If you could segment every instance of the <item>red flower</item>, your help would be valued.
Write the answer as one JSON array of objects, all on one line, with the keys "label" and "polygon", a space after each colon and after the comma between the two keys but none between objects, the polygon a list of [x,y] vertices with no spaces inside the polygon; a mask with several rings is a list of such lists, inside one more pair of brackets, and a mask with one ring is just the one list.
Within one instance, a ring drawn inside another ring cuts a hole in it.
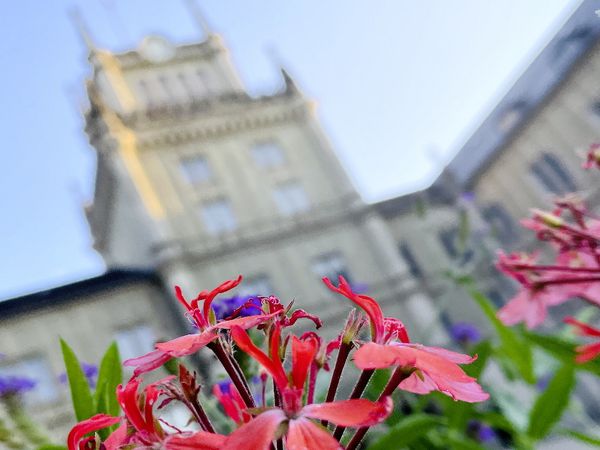
[{"label": "red flower", "polygon": [[[120,417],[114,417],[104,414],[98,414],[90,418],[82,421],[75,425],[69,433],[67,438],[68,450],[83,450],[85,447],[85,443],[86,439],[82,442],[86,434],[111,426],[121,421]],[[110,450],[110,447],[106,448]]]},{"label": "red flower", "polygon": [[327,277],[323,277],[323,281],[329,289],[344,296],[353,302],[368,315],[371,326],[372,341],[383,344],[393,338],[397,338],[404,342],[409,342],[409,337],[403,324],[400,320],[393,318],[384,318],[381,308],[375,299],[365,295],[355,293],[349,283],[340,274],[339,279],[339,286],[335,287]]},{"label": "red flower", "polygon": [[[600,355],[600,340],[597,342],[576,347],[577,355],[576,362],[583,363],[593,359]],[[564,322],[576,327],[578,334],[596,338],[600,338],[600,330],[589,325],[579,321],[572,317],[565,317]]]},{"label": "red flower", "polygon": [[380,402],[374,402],[364,399],[351,400],[317,404],[302,405],[302,397],[309,369],[314,361],[320,342],[309,337],[304,341],[292,335],[291,342],[291,373],[287,376],[279,355],[281,324],[276,323],[272,330],[268,355],[254,345],[245,331],[237,327],[232,328],[231,334],[238,347],[258,361],[271,375],[281,395],[282,407],[266,410],[231,434],[227,439],[223,448],[234,450],[257,450],[268,449],[274,439],[279,438],[277,434],[281,424],[288,424],[285,433],[287,449],[341,449],[339,442],[325,429],[308,419],[326,420],[339,425],[353,427],[369,426],[382,422],[392,411],[392,400],[387,398]]},{"label": "red flower", "polygon": [[239,425],[240,424],[248,422],[251,418],[250,414],[246,412],[246,406],[240,394],[231,381],[224,383],[218,383],[213,386],[213,394],[221,404],[226,414],[235,422]]},{"label": "red flower", "polygon": [[223,435],[211,433],[203,431],[192,433],[184,433],[172,435],[165,439],[165,450],[221,450],[227,437]]},{"label": "red flower", "polygon": [[354,356],[354,363],[361,369],[379,369],[394,366],[401,366],[409,369],[418,369],[406,379],[400,383],[399,388],[415,393],[422,394],[437,390],[455,399],[470,402],[478,402],[486,400],[489,396],[474,379],[465,374],[458,364],[469,364],[477,358],[436,347],[428,347],[418,344],[411,344],[395,342],[387,345],[372,343],[366,343],[357,350]]},{"label": "red flower", "polygon": [[[123,365],[135,367],[134,376],[138,376],[161,366],[174,357],[182,357],[195,353],[218,338],[218,331],[236,326],[246,329],[259,325],[282,313],[282,311],[276,311],[270,314],[263,313],[259,315],[237,318],[214,323],[215,319],[211,312],[210,305],[216,296],[236,287],[242,280],[241,274],[236,280],[228,280],[209,292],[203,290],[191,303],[186,300],[179,286],[175,287],[176,295],[181,304],[185,307],[190,317],[200,332],[181,336],[170,341],[155,344],[157,349],[142,356],[125,360]],[[204,301],[202,312],[198,305],[199,301]]]}]

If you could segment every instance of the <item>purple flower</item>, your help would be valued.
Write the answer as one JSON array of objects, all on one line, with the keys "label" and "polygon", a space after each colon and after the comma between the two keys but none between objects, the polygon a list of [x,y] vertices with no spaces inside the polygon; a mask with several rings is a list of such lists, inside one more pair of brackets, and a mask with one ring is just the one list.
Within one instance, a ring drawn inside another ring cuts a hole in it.
[{"label": "purple flower", "polygon": [[218,320],[221,320],[231,315],[234,311],[250,301],[255,306],[248,306],[240,312],[240,317],[245,317],[260,314],[261,308],[261,301],[259,296],[236,296],[216,300],[212,303],[212,307]]},{"label": "purple flower", "polygon": [[[81,362],[81,368],[87,380],[90,387],[95,387],[97,374],[98,374],[98,368],[96,365],[83,362]],[[58,376],[60,383],[67,384],[67,373],[63,373]]]},{"label": "purple flower", "polygon": [[554,374],[550,372],[543,375],[539,377],[537,381],[535,386],[538,391],[544,391],[547,387],[553,375]]},{"label": "purple flower", "polygon": [[470,420],[467,426],[467,434],[480,442],[484,443],[488,443],[495,439],[496,435],[495,431],[489,426],[477,420]]},{"label": "purple flower", "polygon": [[15,376],[0,376],[0,397],[4,396],[11,395],[21,394],[34,388],[36,384],[36,381],[32,379],[27,377]]},{"label": "purple flower", "polygon": [[461,344],[471,344],[479,342],[481,339],[481,334],[478,328],[474,324],[466,322],[459,322],[451,326],[450,333],[451,336],[454,341]]},{"label": "purple flower", "polygon": [[360,294],[364,294],[368,292],[369,288],[367,284],[365,283],[360,283],[356,282],[358,283],[350,283],[352,290],[356,293]]}]

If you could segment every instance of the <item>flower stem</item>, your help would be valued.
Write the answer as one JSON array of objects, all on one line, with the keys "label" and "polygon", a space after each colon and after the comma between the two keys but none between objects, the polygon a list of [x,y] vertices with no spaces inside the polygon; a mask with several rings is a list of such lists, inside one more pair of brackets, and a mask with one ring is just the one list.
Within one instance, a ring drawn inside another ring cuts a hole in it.
[{"label": "flower stem", "polygon": [[[393,373],[383,391],[380,395],[378,399],[380,401],[384,398],[392,394],[401,382],[410,376],[414,371],[414,369],[407,369],[399,365]],[[370,427],[362,427],[357,430],[346,447],[347,450],[355,450],[363,439]]]},{"label": "flower stem", "polygon": [[[353,389],[353,390],[349,398],[352,399],[356,399],[360,398],[364,391],[368,383],[375,371],[374,369],[370,369],[366,370],[363,370]],[[337,425],[335,429],[333,434],[334,438],[340,441],[345,431],[346,427]]]},{"label": "flower stem", "polygon": [[591,268],[587,267],[574,267],[564,266],[542,265],[516,264],[511,265],[514,269],[521,270],[548,271],[574,272],[593,273],[600,273],[600,267]]},{"label": "flower stem", "polygon": [[219,360],[243,399],[247,407],[254,408],[255,406],[254,400],[250,392],[249,387],[245,378],[236,367],[236,364],[232,361],[233,359],[223,347],[221,342],[218,339],[208,344],[208,346]]},{"label": "flower stem", "polygon": [[[328,390],[326,397],[325,402],[332,402],[335,398],[339,384],[341,380],[341,376],[346,363],[350,352],[353,346],[352,342],[347,342],[349,343],[342,342],[337,355],[336,361]],[[328,421],[322,419],[321,424],[325,427],[327,427]]]}]

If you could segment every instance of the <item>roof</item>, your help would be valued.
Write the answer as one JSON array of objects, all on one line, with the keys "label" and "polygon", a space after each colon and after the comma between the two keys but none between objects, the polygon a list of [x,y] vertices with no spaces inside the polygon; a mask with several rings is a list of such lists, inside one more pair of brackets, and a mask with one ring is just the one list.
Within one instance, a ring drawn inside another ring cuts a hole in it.
[{"label": "roof", "polygon": [[11,298],[0,302],[0,315],[1,319],[35,310],[69,303],[100,292],[105,292],[134,283],[144,282],[160,285],[160,280],[156,272],[149,270],[123,269],[113,269],[99,276],[22,296]]},{"label": "roof", "polygon": [[491,113],[462,147],[447,168],[458,184],[469,188],[478,176],[544,103],[557,89],[582,58],[600,39],[600,19],[596,13],[600,8],[600,0],[584,0],[550,42],[521,76]]}]

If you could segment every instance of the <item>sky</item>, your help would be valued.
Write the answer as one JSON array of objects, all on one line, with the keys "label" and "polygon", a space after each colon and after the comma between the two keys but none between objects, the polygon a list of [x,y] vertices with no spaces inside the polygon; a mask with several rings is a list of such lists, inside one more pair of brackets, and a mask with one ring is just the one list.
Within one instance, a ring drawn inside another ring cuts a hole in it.
[{"label": "sky", "polygon": [[[278,67],[283,63],[307,96],[318,102],[318,116],[341,161],[366,201],[375,201],[426,187],[573,11],[580,0],[506,0],[494,2],[475,0],[305,0],[301,1],[261,0],[197,0],[213,30],[223,36],[247,89],[253,94],[272,93],[281,83]],[[91,238],[83,213],[83,205],[92,198],[95,156],[85,137],[80,109],[84,81],[89,72],[85,49],[69,19],[68,10],[78,7],[98,47],[119,51],[135,48],[146,34],[162,34],[177,43],[197,41],[201,35],[183,0],[24,0],[4,3],[0,17],[0,168],[0,300],[103,273],[102,259],[91,249]]]}]

